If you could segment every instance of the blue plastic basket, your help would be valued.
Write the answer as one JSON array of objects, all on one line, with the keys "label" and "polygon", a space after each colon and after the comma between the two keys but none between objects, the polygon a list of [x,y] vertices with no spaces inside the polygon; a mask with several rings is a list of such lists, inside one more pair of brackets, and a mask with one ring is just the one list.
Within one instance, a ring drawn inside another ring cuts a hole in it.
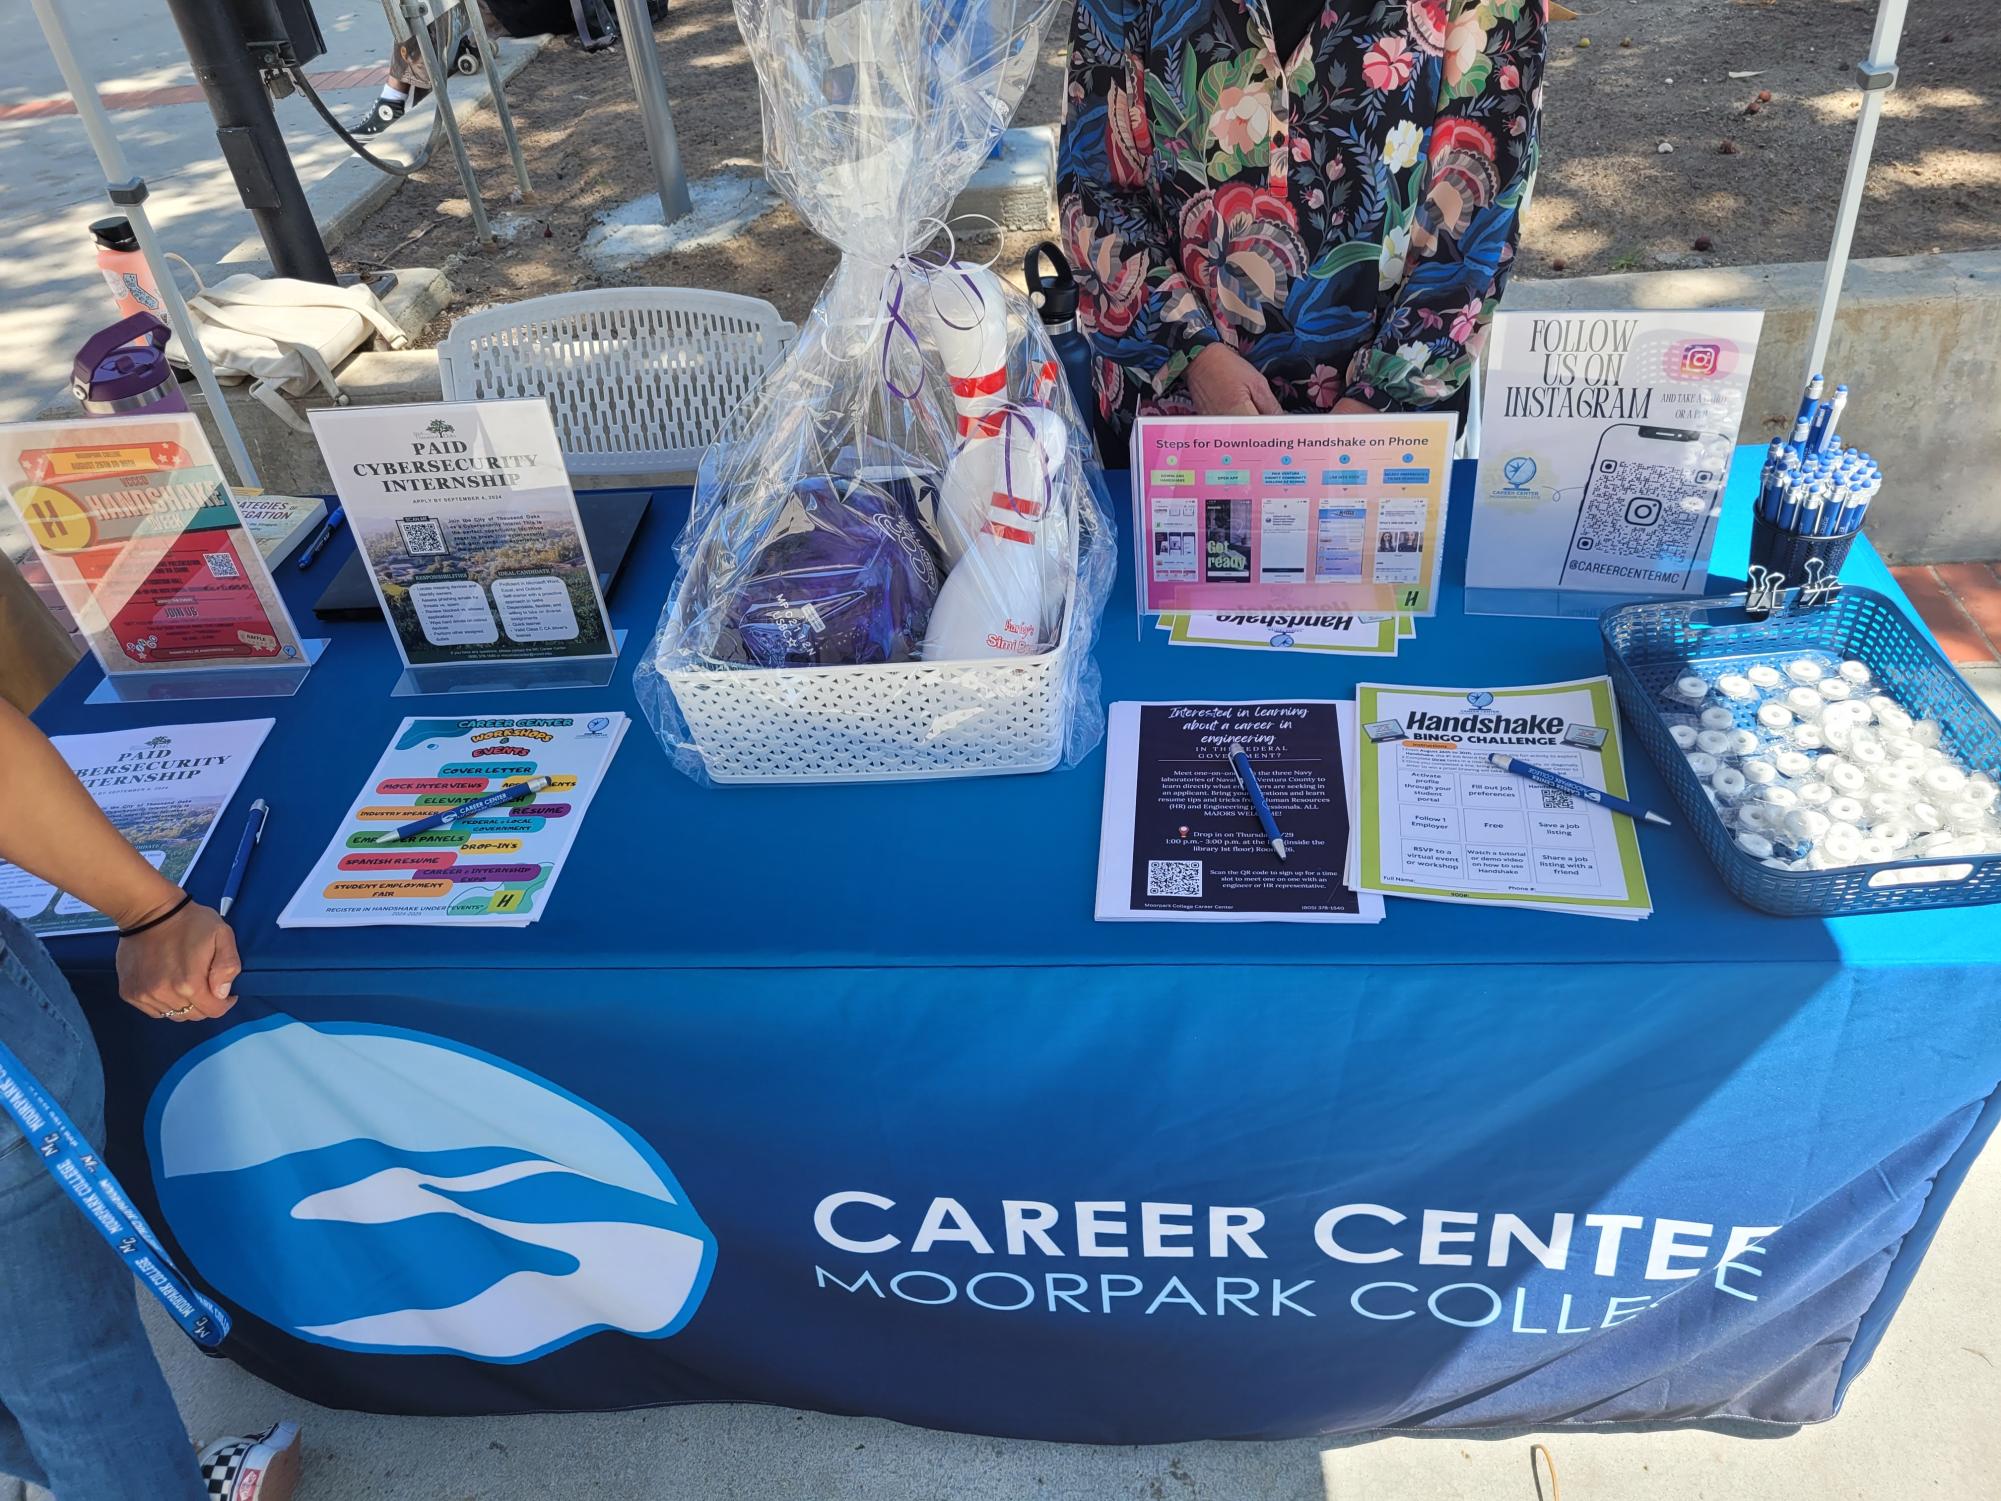
[{"label": "blue plastic basket", "polygon": [[1758,620],[1746,613],[1747,595],[1628,605],[1606,611],[1600,621],[1605,657],[1625,719],[1660,770],[1699,840],[1734,896],[1763,911],[1786,916],[1826,916],[1974,905],[2001,900],[2001,855],[1916,859],[1823,871],[1792,871],[1767,866],[1738,847],[1669,731],[1662,690],[1690,668],[1709,674],[1782,655],[1814,650],[1866,662],[1889,694],[1914,715],[1939,721],[1943,745],[1967,766],[1994,774],[2001,765],[2001,724],[1925,634],[1884,594],[1846,585],[1833,600],[1801,609],[1795,592],[1779,610]]}]

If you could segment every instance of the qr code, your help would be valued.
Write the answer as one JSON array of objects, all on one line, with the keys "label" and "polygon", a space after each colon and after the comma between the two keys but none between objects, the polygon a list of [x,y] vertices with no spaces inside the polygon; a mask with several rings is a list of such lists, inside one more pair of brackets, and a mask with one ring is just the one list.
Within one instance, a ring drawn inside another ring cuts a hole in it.
[{"label": "qr code", "polygon": [[206,567],[212,577],[219,579],[235,579],[240,577],[240,571],[234,558],[226,552],[210,552],[203,555]]},{"label": "qr code", "polygon": [[1152,897],[1176,897],[1199,898],[1202,894],[1203,864],[1198,860],[1149,860],[1147,874],[1147,896]]},{"label": "qr code", "polygon": [[442,554],[448,550],[440,525],[436,520],[427,518],[406,518],[399,520],[398,524],[406,550],[413,554]]},{"label": "qr code", "polygon": [[1572,795],[1546,788],[1539,789],[1541,796],[1541,804],[1544,809],[1567,810],[1575,807]]},{"label": "qr code", "polygon": [[[1591,477],[1573,545],[1576,554],[1602,554],[1609,559],[1650,559],[1668,571],[1677,571],[1697,549],[1715,499],[1717,476],[1713,471],[1602,458]],[[1591,572],[1589,563],[1579,560],[1574,566]]]}]

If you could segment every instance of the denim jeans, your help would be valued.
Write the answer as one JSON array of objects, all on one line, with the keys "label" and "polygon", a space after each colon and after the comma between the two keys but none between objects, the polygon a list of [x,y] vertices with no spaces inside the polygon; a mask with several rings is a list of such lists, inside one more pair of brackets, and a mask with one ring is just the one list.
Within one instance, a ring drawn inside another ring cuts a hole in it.
[{"label": "denim jeans", "polygon": [[[207,1501],[193,1449],[139,1320],[133,1278],[96,1228],[56,1184],[8,1116],[0,1111],[0,1471],[42,1485],[60,1501]],[[75,998],[41,944],[0,909],[0,1036],[96,1147],[102,1148],[104,1088],[99,1058]]]}]

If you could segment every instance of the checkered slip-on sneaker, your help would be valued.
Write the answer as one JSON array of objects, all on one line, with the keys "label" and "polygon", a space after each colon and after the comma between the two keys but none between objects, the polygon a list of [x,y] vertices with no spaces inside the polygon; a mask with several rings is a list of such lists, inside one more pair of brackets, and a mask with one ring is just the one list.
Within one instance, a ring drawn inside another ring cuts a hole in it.
[{"label": "checkered slip-on sneaker", "polygon": [[211,1501],[292,1501],[301,1465],[300,1432],[297,1422],[282,1421],[262,1435],[218,1439],[201,1452],[199,1462]]}]

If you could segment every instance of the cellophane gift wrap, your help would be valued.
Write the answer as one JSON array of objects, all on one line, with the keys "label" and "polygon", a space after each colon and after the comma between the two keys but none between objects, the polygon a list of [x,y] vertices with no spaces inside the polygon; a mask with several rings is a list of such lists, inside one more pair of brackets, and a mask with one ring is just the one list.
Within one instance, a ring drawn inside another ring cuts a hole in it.
[{"label": "cellophane gift wrap", "polygon": [[[699,780],[832,780],[970,774],[1076,764],[1102,738],[1104,717],[1091,649],[1114,573],[1115,536],[1096,454],[1047,337],[1026,300],[986,267],[952,259],[945,219],[955,198],[998,141],[1034,69],[1055,5],[1039,0],[737,0],[737,18],[761,82],[766,175],[805,220],[841,250],[841,260],[787,354],[734,414],[703,462],[661,625],[635,673],[640,702],[678,768]],[[1015,757],[992,748],[1013,736],[1048,747]],[[745,737],[766,741],[750,771],[741,754]],[[802,750],[788,777],[788,741]]]}]

